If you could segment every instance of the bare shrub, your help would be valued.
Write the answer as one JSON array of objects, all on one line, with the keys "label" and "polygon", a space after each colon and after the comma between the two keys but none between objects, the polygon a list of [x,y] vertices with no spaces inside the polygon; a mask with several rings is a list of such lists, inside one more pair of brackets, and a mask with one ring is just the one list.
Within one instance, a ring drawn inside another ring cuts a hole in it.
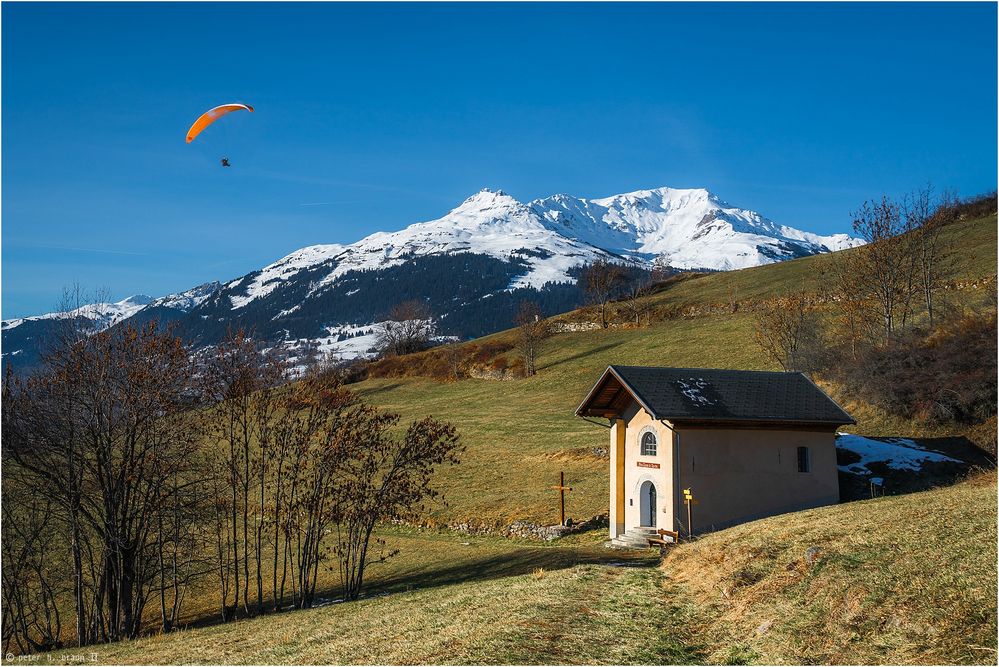
[{"label": "bare shrub", "polygon": [[872,346],[865,348],[855,363],[841,365],[835,374],[853,393],[893,414],[932,423],[954,422],[964,424],[978,424],[994,416],[997,409],[997,342],[996,316],[994,312],[980,315],[967,315],[941,325],[932,332],[913,327],[899,334],[892,347]]},{"label": "bare shrub", "polygon": [[378,326],[376,334],[377,346],[383,356],[398,356],[426,350],[436,332],[436,325],[428,304],[420,300],[413,300],[398,304],[391,309],[387,320]]},{"label": "bare shrub", "polygon": [[755,340],[771,360],[778,364],[786,371],[809,371],[815,369],[815,351],[817,347],[818,327],[810,297],[803,293],[795,293],[788,295],[769,299],[759,304],[756,310],[755,325]]}]

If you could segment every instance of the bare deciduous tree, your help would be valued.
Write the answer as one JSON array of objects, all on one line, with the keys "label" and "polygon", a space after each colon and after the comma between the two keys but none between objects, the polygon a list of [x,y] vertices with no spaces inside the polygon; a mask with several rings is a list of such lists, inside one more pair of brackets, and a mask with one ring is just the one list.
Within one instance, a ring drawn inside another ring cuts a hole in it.
[{"label": "bare deciduous tree", "polygon": [[461,379],[462,375],[462,353],[460,341],[455,340],[448,343],[444,346],[443,353],[447,365],[451,380],[457,381]]},{"label": "bare deciduous tree", "polygon": [[651,309],[649,294],[654,283],[660,279],[662,274],[657,272],[663,270],[661,266],[657,269],[654,265],[652,272],[639,269],[634,269],[630,271],[626,271],[623,283],[623,309],[628,318],[637,325],[641,324],[642,315],[648,315]]},{"label": "bare deciduous tree", "polygon": [[887,197],[866,202],[853,215],[853,228],[867,243],[849,255],[853,263],[851,270],[873,297],[878,305],[884,344],[889,345],[895,330],[909,315],[908,308],[915,285],[914,240],[912,234],[905,234],[911,230],[902,205]]},{"label": "bare deciduous tree", "polygon": [[[226,536],[217,538],[218,557],[221,612],[226,619],[241,605],[245,614],[250,612],[251,561],[256,592],[256,611],[262,614],[264,606],[263,581],[264,516],[269,510],[266,488],[270,481],[270,464],[273,458],[275,416],[279,408],[274,389],[286,379],[287,366],[276,353],[262,354],[256,342],[240,330],[232,332],[215,348],[203,375],[203,397],[214,405],[203,419],[204,434],[222,453],[223,467],[215,467],[215,472],[224,472],[225,497],[216,497],[216,504],[224,505],[227,515]],[[234,597],[231,608],[226,598],[231,587]],[[219,487],[221,481],[214,479],[213,488]]]},{"label": "bare deciduous tree", "polygon": [[850,359],[858,359],[861,345],[876,338],[880,327],[877,314],[869,302],[865,283],[856,272],[858,262],[847,252],[834,255],[831,262],[827,281],[823,281],[822,285],[836,306],[831,321],[836,337],[848,346]]},{"label": "bare deciduous tree", "polygon": [[[357,432],[356,437],[340,439],[348,448],[344,467],[337,476],[339,495],[335,552],[339,563],[345,599],[355,600],[360,593],[366,565],[371,562],[370,552],[372,531],[378,521],[394,519],[411,519],[426,501],[438,497],[431,483],[433,473],[439,466],[457,464],[462,449],[454,425],[428,417],[412,423],[401,438],[390,434],[388,429],[398,421],[398,415],[372,412],[352,426]],[[382,559],[393,553],[383,553],[377,558]]]},{"label": "bare deciduous tree", "polygon": [[544,318],[538,305],[530,301],[522,301],[515,320],[518,328],[517,346],[524,361],[525,374],[529,377],[536,375],[537,365],[537,360],[545,340],[551,335],[550,323]]},{"label": "bare deciduous tree", "polygon": [[216,503],[223,503],[227,517],[225,542],[226,550],[221,562],[225,565],[224,571],[220,571],[220,590],[228,590],[231,577],[234,599],[231,608],[225,596],[220,600],[223,619],[231,618],[238,608],[242,598],[244,611],[248,611],[249,561],[249,532],[248,519],[250,499],[250,465],[253,423],[251,403],[253,393],[261,388],[258,374],[259,360],[256,344],[243,330],[229,332],[224,340],[215,347],[203,377],[204,382],[203,395],[213,406],[204,423],[206,437],[222,454],[226,495],[216,499]]},{"label": "bare deciduous tree", "polygon": [[763,302],[757,307],[756,316],[755,337],[758,344],[772,361],[777,363],[786,371],[800,371],[811,370],[805,357],[806,346],[809,337],[814,335],[815,329],[811,311],[812,306],[811,301],[804,293],[794,293],[789,295],[770,299]]},{"label": "bare deciduous tree", "polygon": [[933,296],[940,280],[940,264],[944,254],[944,249],[940,241],[940,233],[946,223],[946,210],[951,206],[955,196],[945,192],[935,206],[932,202],[932,189],[930,184],[908,195],[906,202],[906,214],[909,226],[915,236],[914,243],[914,252],[918,285],[921,289],[929,325],[932,329],[934,322]]},{"label": "bare deciduous tree", "polygon": [[656,257],[651,266],[649,280],[650,285],[654,285],[662,282],[678,272],[678,270],[671,265],[671,253],[662,253]]},{"label": "bare deciduous tree", "polygon": [[591,302],[598,306],[601,326],[605,329],[608,325],[606,315],[606,307],[608,302],[618,294],[625,282],[625,273],[621,266],[603,259],[599,259],[589,266],[583,273],[580,279],[585,293]]},{"label": "bare deciduous tree", "polygon": [[29,378],[11,378],[4,389],[4,466],[60,509],[72,555],[72,578],[80,644],[134,637],[140,630],[145,606],[159,580],[157,508],[172,503],[173,479],[189,477],[198,439],[182,417],[190,402],[192,366],[181,340],[159,331],[154,322],[139,329],[127,325],[69,341],[46,356],[46,369]]},{"label": "bare deciduous tree", "polygon": [[387,319],[378,326],[376,334],[377,346],[384,356],[397,356],[421,351],[427,348],[436,332],[436,325],[429,307],[425,301],[413,300],[398,304],[392,308]]}]

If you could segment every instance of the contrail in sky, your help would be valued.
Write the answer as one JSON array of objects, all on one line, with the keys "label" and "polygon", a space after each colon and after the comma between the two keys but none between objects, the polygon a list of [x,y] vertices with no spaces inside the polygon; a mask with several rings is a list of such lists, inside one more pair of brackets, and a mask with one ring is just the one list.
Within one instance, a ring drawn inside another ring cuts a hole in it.
[{"label": "contrail in sky", "polygon": [[88,252],[108,254],[114,254],[138,256],[147,256],[149,253],[126,251],[93,248],[71,247],[43,244],[28,244],[27,247],[62,250],[84,252]]}]

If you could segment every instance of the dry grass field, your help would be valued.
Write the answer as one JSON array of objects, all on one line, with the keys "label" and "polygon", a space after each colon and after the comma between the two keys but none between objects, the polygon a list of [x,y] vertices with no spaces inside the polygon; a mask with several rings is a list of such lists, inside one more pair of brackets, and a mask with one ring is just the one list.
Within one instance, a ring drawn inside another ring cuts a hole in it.
[{"label": "dry grass field", "polygon": [[[723,307],[733,294],[743,302],[798,288],[819,290],[826,255],[758,268],[675,281],[652,298],[659,307],[700,307],[705,312],[637,328],[625,327],[557,334],[541,356],[539,375],[528,379],[439,381],[422,377],[374,378],[352,385],[368,403],[400,413],[405,421],[431,415],[456,422],[466,449],[461,464],[438,474],[437,483],[444,495],[422,516],[429,529],[385,527],[378,534],[398,555],[369,569],[363,601],[336,604],[338,581],[332,571],[321,580],[326,607],[210,626],[216,606],[210,589],[191,592],[186,621],[206,626],[129,642],[41,656],[59,663],[91,662],[91,651],[99,663],[430,663],[612,664],[629,663],[996,663],[996,485],[994,475],[928,492],[841,505],[767,519],[723,531],[677,548],[659,568],[656,554],[622,554],[603,549],[600,531],[545,544],[492,536],[473,537],[445,530],[456,523],[497,529],[519,519],[547,525],[558,522],[558,494],[550,488],[563,470],[573,491],[567,497],[567,514],[577,520],[606,512],[606,428],[572,416],[576,406],[607,364],[772,369],[753,340],[753,316],[746,308],[733,313]],[[943,295],[950,309],[995,308],[996,216],[953,224],[947,233],[961,251],[948,257],[951,279],[964,285]],[[938,436],[959,434],[890,417],[825,387],[859,419],[852,432],[878,436]],[[503,331],[485,340],[508,340],[513,333]],[[575,312],[562,319],[581,320],[586,316]]]},{"label": "dry grass field", "polygon": [[696,639],[707,663],[750,662],[760,664],[996,664],[996,541],[996,478],[994,470],[957,485],[921,493],[850,503],[766,519],[710,535],[674,551],[662,564],[670,585],[670,594],[690,601],[700,611]]},{"label": "dry grass field", "polygon": [[410,540],[412,563],[375,583],[366,599],[109,645],[42,655],[41,662],[120,664],[735,664],[996,664],[996,476],[988,472],[954,486],[921,493],[839,505],[765,519],[709,535],[674,549],[658,567],[659,557],[615,552],[599,547],[600,535],[584,535],[558,546],[529,545],[502,539],[399,533],[398,541]]}]

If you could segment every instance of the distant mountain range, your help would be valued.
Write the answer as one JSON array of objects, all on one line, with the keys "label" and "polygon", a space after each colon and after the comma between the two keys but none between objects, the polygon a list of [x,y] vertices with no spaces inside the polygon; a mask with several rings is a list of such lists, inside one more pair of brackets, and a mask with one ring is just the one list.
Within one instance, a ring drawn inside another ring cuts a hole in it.
[{"label": "distant mountain range", "polygon": [[733,270],[857,246],[863,241],[842,234],[822,236],[777,224],[756,212],[731,206],[704,189],[676,189],[664,187],[590,200],[561,194],[523,204],[502,191],[482,190],[437,220],[414,224],[396,232],[378,232],[350,245],[332,244],[305,247],[263,268],[225,283],[213,282],[158,299],[137,295],[117,303],[90,305],[75,311],[8,320],[2,322],[2,359],[17,369],[34,366],[57,321],[73,316],[97,331],[127,321],[139,323],[155,319],[172,322],[179,333],[196,346],[213,345],[232,327],[252,329],[256,337],[293,351],[311,347],[349,357],[365,354],[373,343],[373,328],[396,303],[415,298],[428,300],[443,333],[467,339],[510,326],[519,302],[530,297],[548,314],[580,306],[583,295],[575,283],[581,267],[599,258],[645,268],[661,255],[676,269]]}]

